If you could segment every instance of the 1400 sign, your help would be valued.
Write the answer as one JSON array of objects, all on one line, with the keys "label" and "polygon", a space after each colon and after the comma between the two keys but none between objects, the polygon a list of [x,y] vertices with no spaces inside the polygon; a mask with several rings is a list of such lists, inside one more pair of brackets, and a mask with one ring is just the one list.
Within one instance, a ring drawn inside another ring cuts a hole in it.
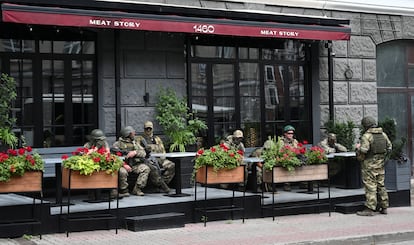
[{"label": "1400 sign", "polygon": [[215,29],[213,25],[194,25],[193,28],[196,33],[214,33]]}]

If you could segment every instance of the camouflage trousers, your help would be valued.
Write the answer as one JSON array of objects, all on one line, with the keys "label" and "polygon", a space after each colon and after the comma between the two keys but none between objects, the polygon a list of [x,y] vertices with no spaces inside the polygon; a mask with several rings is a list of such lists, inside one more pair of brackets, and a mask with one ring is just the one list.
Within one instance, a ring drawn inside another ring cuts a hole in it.
[{"label": "camouflage trousers", "polygon": [[[161,178],[158,172],[155,168],[151,168],[148,164],[143,163],[139,163],[139,164],[132,166],[132,171],[130,172],[136,173],[138,176],[135,184],[138,188],[142,189],[146,187],[148,182],[149,181],[155,185],[158,186],[162,185],[161,184]],[[119,188],[121,193],[128,191],[128,183],[127,181],[129,173],[127,171],[124,167],[121,167],[119,171]]]},{"label": "camouflage trousers", "polygon": [[[372,210],[377,210],[377,204],[381,208],[388,208],[389,204],[388,196],[387,191],[384,185],[385,173],[384,168],[376,169],[361,169],[363,183],[364,183],[366,201],[365,202],[365,206]],[[378,200],[376,199],[378,195]]]},{"label": "camouflage trousers", "polygon": [[158,159],[159,164],[164,170],[164,171],[161,177],[162,177],[163,181],[168,185],[174,177],[175,175],[175,163],[167,159]]}]

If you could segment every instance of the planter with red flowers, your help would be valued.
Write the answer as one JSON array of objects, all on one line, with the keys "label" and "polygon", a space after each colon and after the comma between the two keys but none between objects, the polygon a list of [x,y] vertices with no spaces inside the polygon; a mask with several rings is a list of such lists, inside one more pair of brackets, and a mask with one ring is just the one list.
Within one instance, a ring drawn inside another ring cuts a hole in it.
[{"label": "planter with red flowers", "polygon": [[41,157],[38,153],[32,151],[32,147],[25,147],[18,149],[9,149],[5,152],[0,153],[0,193],[13,192],[21,192],[42,191],[42,172],[44,168],[44,163]]},{"label": "planter with red flowers", "polygon": [[196,182],[204,184],[232,183],[239,183],[244,181],[244,166],[241,165],[243,161],[243,152],[230,149],[223,144],[212,146],[212,147],[208,149],[202,149],[198,150],[195,159],[194,171],[195,177]]},{"label": "planter with red flowers", "polygon": [[123,164],[123,162],[119,156],[111,153],[104,148],[99,149],[95,148],[90,149],[86,148],[80,148],[69,157],[66,155],[62,156],[63,163],[62,170],[62,188],[81,189],[108,188],[117,188],[118,182],[118,171]]},{"label": "planter with red flowers", "polygon": [[290,146],[285,146],[280,136],[277,140],[273,138],[273,144],[268,148],[264,150],[262,156],[264,163],[263,181],[267,183],[274,183],[295,182],[302,181],[323,180],[328,179],[328,173],[327,158],[323,149],[317,146],[314,146],[307,150],[302,144],[299,144],[297,149]]}]

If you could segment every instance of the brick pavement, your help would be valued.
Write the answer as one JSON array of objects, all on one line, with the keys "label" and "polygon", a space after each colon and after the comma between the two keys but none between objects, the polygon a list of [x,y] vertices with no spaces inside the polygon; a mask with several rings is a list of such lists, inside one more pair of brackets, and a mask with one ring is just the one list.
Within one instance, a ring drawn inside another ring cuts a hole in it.
[{"label": "brick pavement", "polygon": [[[335,245],[346,244],[388,244],[393,242],[414,240],[414,208],[410,207],[389,208],[389,215],[377,215],[373,217],[363,217],[351,214],[332,213],[330,217],[328,213],[296,215],[277,217],[273,222],[272,218],[252,219],[247,219],[243,225],[242,220],[208,222],[205,228],[202,223],[188,224],[183,228],[179,228],[133,232],[126,230],[120,230],[116,235],[114,230],[79,232],[72,232],[67,238],[65,233],[43,235],[41,240],[37,237],[32,237],[29,241],[22,238],[16,239],[0,239],[0,244],[4,245],[21,244],[57,245],[68,244],[74,245],[137,244],[161,245],[180,244],[184,245],[189,244],[209,245],[222,244],[230,245],[235,244],[257,245],[262,244],[310,244],[314,245],[331,244]],[[414,201],[414,195],[412,190],[411,195]],[[412,188],[414,183],[412,179]]]}]

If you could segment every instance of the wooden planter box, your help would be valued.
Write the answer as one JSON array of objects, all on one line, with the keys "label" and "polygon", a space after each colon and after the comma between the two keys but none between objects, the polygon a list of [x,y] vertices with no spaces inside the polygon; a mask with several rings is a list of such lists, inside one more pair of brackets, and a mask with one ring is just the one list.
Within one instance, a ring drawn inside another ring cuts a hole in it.
[{"label": "wooden planter box", "polygon": [[27,172],[22,176],[14,176],[7,182],[0,182],[0,193],[22,192],[27,192],[42,191],[42,172],[40,171],[29,171],[31,172]]},{"label": "wooden planter box", "polygon": [[[304,181],[323,180],[328,179],[328,164],[320,164],[318,165],[310,165],[298,167],[294,171],[290,172],[282,167],[273,167],[273,183],[277,183],[294,182]],[[272,183],[272,171],[266,170],[263,173],[263,182],[268,183]]]},{"label": "wooden planter box", "polygon": [[397,160],[388,160],[385,164],[385,186],[387,190],[410,190],[411,184],[410,180],[411,178],[411,164],[410,160],[400,163],[399,164]]},{"label": "wooden planter box", "polygon": [[[95,172],[91,175],[80,175],[79,171],[70,170],[66,168],[62,168],[62,187],[68,189],[95,189],[118,188],[118,173],[116,172],[112,174],[107,174],[105,171]],[[70,179],[70,184],[68,183]]]},{"label": "wooden planter box", "polygon": [[204,184],[209,184],[232,183],[240,183],[244,182],[244,166],[240,166],[233,169],[221,169],[217,171],[214,171],[213,167],[209,166],[208,167],[204,166],[196,171],[196,182]]}]

